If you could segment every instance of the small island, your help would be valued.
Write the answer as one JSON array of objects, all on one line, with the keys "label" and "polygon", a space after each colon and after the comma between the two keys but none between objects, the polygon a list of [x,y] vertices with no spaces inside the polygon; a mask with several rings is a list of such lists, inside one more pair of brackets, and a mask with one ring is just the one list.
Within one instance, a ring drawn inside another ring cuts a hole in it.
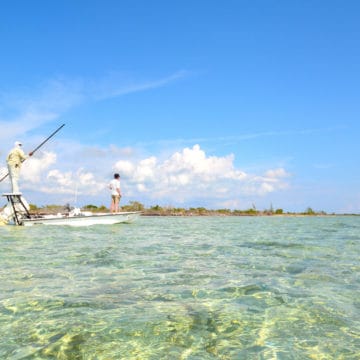
[{"label": "small island", "polygon": [[[255,206],[249,209],[241,210],[237,209],[233,210],[224,208],[225,209],[208,209],[204,207],[191,207],[187,208],[155,205],[154,206],[146,207],[141,203],[137,201],[130,201],[129,204],[121,206],[120,211],[141,211],[143,216],[323,216],[346,215],[360,215],[358,214],[342,214],[328,213],[324,211],[316,211],[309,207],[302,212],[288,212],[280,208],[274,209],[271,205],[269,209],[258,210]],[[64,205],[46,205],[39,207],[33,204],[30,204],[30,213],[35,215],[56,214],[72,208],[69,204]],[[90,204],[82,207],[82,210],[96,213],[100,212],[102,213],[111,211],[104,205],[98,206]]]}]

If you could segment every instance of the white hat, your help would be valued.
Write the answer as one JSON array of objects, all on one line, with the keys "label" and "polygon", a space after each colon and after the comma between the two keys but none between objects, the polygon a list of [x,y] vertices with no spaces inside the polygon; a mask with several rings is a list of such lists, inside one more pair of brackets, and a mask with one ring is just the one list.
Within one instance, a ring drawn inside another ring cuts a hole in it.
[{"label": "white hat", "polygon": [[16,145],[14,146],[22,146],[22,142],[18,141],[17,140],[14,144]]}]

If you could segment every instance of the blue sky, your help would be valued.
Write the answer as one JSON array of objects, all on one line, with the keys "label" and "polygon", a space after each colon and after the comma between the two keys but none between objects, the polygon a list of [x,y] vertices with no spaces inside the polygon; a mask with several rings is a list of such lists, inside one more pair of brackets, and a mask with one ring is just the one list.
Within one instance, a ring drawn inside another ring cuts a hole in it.
[{"label": "blue sky", "polygon": [[[7,153],[15,140],[22,140],[28,153],[61,124],[67,124],[60,133],[24,164],[20,186],[28,201],[40,205],[59,203],[109,205],[107,185],[114,172],[121,172],[124,203],[139,201],[146,205],[243,209],[255,206],[259,209],[281,208],[287,211],[305,211],[308,207],[329,212],[360,212],[359,169],[359,130],[360,24],[358,20],[360,5],[358,1],[205,0],[191,1],[139,0],[15,1],[3,3],[0,15],[1,71],[0,94],[0,166],[4,167]],[[9,191],[9,181],[0,183],[0,191]]]}]

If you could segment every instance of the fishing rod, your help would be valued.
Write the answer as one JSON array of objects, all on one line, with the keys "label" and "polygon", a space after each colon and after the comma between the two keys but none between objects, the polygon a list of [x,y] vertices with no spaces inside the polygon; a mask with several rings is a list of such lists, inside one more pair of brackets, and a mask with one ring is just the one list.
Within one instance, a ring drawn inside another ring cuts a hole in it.
[{"label": "fishing rod", "polygon": [[[64,124],[63,124],[57,129],[49,136],[39,145],[33,150],[28,154],[31,156],[38,150],[48,141],[58,132],[66,125]],[[1,176],[0,178],[0,182],[1,182],[9,175],[8,171],[7,173]]]}]

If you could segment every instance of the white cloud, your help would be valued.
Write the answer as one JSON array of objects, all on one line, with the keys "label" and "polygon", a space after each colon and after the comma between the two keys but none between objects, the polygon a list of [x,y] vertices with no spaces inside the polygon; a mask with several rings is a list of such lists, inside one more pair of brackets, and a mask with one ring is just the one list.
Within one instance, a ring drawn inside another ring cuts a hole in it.
[{"label": "white cloud", "polygon": [[162,87],[187,76],[188,76],[189,72],[184,70],[180,70],[168,76],[158,79],[146,81],[138,81],[130,79],[121,73],[112,73],[102,79],[91,86],[91,84],[88,84],[87,88],[90,89],[89,95],[91,95],[96,99],[104,99],[121,96],[123,95]]},{"label": "white cloud", "polygon": [[79,169],[76,171],[62,171],[59,169],[50,169],[44,176],[37,186],[37,190],[46,194],[51,194],[55,195],[62,194],[83,195],[90,196],[95,196],[104,191],[106,187],[106,183],[96,180],[96,179],[93,173]]},{"label": "white cloud", "polygon": [[115,172],[116,171],[119,171],[124,175],[127,177],[131,177],[135,170],[135,166],[129,161],[121,160],[117,162],[116,163],[113,168]]},{"label": "white cloud", "polygon": [[56,163],[57,157],[55,153],[51,152],[43,152],[38,156],[30,158],[24,162],[22,170],[22,175],[25,181],[31,183],[39,183],[41,179],[41,176],[51,165]]},{"label": "white cloud", "polygon": [[275,191],[286,188],[288,184],[282,180],[290,175],[283,168],[269,169],[264,176],[248,174],[234,166],[234,155],[229,155],[222,157],[208,156],[197,144],[190,148],[185,148],[181,151],[175,153],[161,162],[154,156],[134,162],[121,160],[115,163],[114,170],[119,171],[129,186],[134,187],[132,193],[139,193],[152,199],[156,199],[160,202],[164,198],[177,202],[191,201],[192,198],[214,199],[247,196],[251,195],[262,196]]},{"label": "white cloud", "polygon": [[[17,139],[24,139],[26,134],[30,131],[43,125],[54,121],[60,117],[65,111],[79,104],[84,100],[83,87],[78,81],[71,81],[63,79],[56,79],[40,84],[37,88],[31,89],[27,89],[23,92],[19,92],[12,94],[0,94],[0,106],[3,110],[0,119],[0,126],[2,130],[0,134],[0,141],[8,147],[10,143]],[[29,136],[25,137],[29,140]]]},{"label": "white cloud", "polygon": [[[78,195],[83,196],[86,202],[95,202],[98,198],[103,204],[108,198],[108,184],[114,172],[120,172],[123,192],[127,199],[140,201],[146,204],[162,203],[192,206],[194,200],[207,206],[221,207],[225,205],[243,204],[243,199],[262,197],[274,192],[286,189],[289,185],[287,181],[290,174],[283,168],[268,169],[263,175],[247,173],[234,165],[235,158],[233,154],[222,156],[209,156],[198,144],[170,154],[166,159],[161,159],[155,156],[133,160],[134,151],[123,151],[119,148],[114,151],[104,148],[91,148],[91,155],[80,146],[71,146],[71,152],[66,151],[52,152],[40,152],[25,162],[22,171],[21,187],[25,193],[30,190],[37,193],[46,194],[47,203],[51,202],[50,197],[62,194],[70,196]],[[97,154],[99,161],[94,161],[94,154]]]},{"label": "white cloud", "polygon": [[290,175],[291,174],[287,173],[285,169],[281,168],[277,168],[277,169],[268,170],[265,174],[266,177],[274,179],[279,178],[289,177]]},{"label": "white cloud", "polygon": [[63,189],[68,188],[73,186],[74,182],[73,178],[73,174],[70,172],[62,172],[57,169],[48,172],[47,177],[47,179],[51,182],[55,183],[57,185],[54,190],[57,191],[58,187]]},{"label": "white cloud", "polygon": [[[70,79],[63,77],[59,77],[45,81],[32,89],[27,89],[15,92],[0,93],[0,142],[8,149],[16,139],[24,139],[26,134],[32,130],[41,126],[59,119],[64,112],[88,101],[99,101],[131,93],[144,91],[165,86],[170,83],[187,76],[187,72],[182,70],[161,78],[148,81],[140,80],[134,80],[114,73],[109,76],[94,80],[78,79]],[[29,139],[29,135],[25,138]]]}]

